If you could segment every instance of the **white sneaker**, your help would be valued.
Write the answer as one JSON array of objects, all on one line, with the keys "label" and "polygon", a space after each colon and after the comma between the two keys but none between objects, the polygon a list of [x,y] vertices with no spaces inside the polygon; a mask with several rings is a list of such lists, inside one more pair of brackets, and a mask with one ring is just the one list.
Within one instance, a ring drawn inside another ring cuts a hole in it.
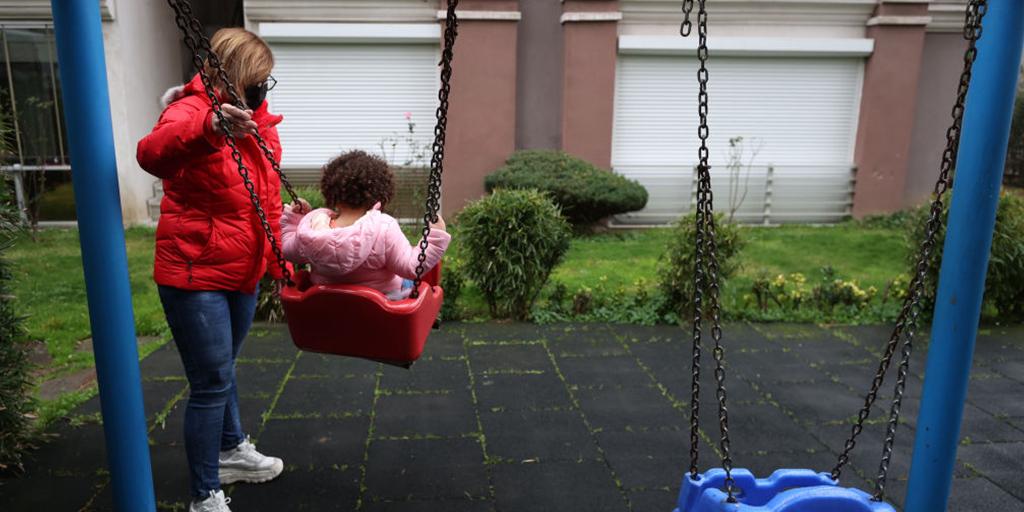
[{"label": "white sneaker", "polygon": [[247,438],[233,450],[220,452],[219,459],[219,478],[222,485],[238,482],[257,483],[265,482],[273,479],[280,475],[283,470],[283,461],[275,457],[268,457],[256,451],[255,445]]},{"label": "white sneaker", "polygon": [[211,491],[210,496],[202,501],[193,501],[189,508],[189,512],[231,512],[227,506],[231,499],[225,497],[223,491]]}]

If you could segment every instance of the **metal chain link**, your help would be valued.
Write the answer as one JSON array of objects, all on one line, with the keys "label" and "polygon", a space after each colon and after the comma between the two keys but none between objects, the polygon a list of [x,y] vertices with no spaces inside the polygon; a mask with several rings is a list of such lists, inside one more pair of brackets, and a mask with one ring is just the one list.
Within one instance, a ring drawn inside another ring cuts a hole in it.
[{"label": "metal chain link", "polygon": [[432,223],[437,221],[440,207],[442,178],[446,136],[447,116],[451,86],[453,52],[457,34],[458,21],[456,11],[458,0],[448,0],[443,37],[444,42],[440,63],[440,79],[441,83],[438,94],[439,104],[436,110],[436,120],[427,194],[425,207],[424,222],[421,239],[419,243],[420,253],[417,258],[416,276],[411,294],[411,298],[417,298],[420,283],[425,270],[426,252],[429,246],[428,239]]},{"label": "metal chain link", "polygon": [[[709,53],[707,45],[707,13],[705,0],[697,0],[698,57],[698,113],[699,119],[698,136],[701,143],[698,151],[699,163],[697,167],[698,190],[697,194],[694,293],[694,310],[691,413],[691,475],[695,477],[698,469],[699,434],[700,364],[704,298],[704,289],[706,285],[711,322],[711,335],[714,342],[712,353],[715,363],[714,373],[720,434],[720,446],[722,467],[726,474],[724,483],[729,503],[735,503],[728,421],[727,396],[725,381],[724,349],[721,343],[722,334],[720,304],[719,269],[709,160],[708,89],[709,74],[707,64]],[[692,0],[686,0],[683,5],[684,19],[680,32],[684,36],[690,33],[690,17],[693,5]]]},{"label": "metal chain link", "polygon": [[[219,58],[212,49],[212,45],[204,33],[204,28],[200,20],[194,14],[189,0],[183,0],[178,2],[182,13],[188,21],[188,26],[192,30],[195,39],[199,44],[199,48],[206,52],[208,61],[216,71],[220,80],[224,83],[234,105],[243,109],[249,107],[239,95],[223,67]],[[293,187],[281,168],[279,163],[271,150],[258,132],[251,134],[274,171],[278,174],[280,180],[292,200],[293,204],[298,204],[299,198]]]},{"label": "metal chain link", "polygon": [[915,262],[915,273],[908,287],[909,291],[886,347],[867,395],[839,459],[831,474],[834,481],[839,479],[843,466],[848,463],[857,438],[862,431],[896,351],[902,339],[901,359],[897,371],[897,378],[873,499],[879,501],[884,499],[887,474],[889,469],[912,350],[922,308],[921,302],[927,278],[928,264],[933,253],[937,234],[942,225],[943,197],[950,187],[958,152],[965,104],[972,74],[972,68],[977,55],[977,42],[982,32],[981,21],[987,10],[987,0],[971,0],[968,4],[965,16],[964,36],[968,43],[956,98],[951,114],[953,121],[946,133],[947,143],[943,153],[939,176],[934,189],[926,229],[926,235],[919,248]]},{"label": "metal chain link", "polygon": [[[242,180],[281,270],[283,277],[288,284],[292,284],[291,275],[278,242],[257,194],[236,142],[230,123],[224,115],[212,81],[206,72],[204,62],[200,52],[200,47],[209,48],[209,42],[203,35],[199,24],[199,41],[194,37],[196,18],[189,15],[192,11],[188,0],[166,0],[175,13],[175,22],[183,34],[184,42],[192,54],[193,63],[197,68],[207,96],[211,103],[212,110],[224,132],[225,140],[231,151],[231,155],[237,166],[239,175]],[[207,61],[219,71],[229,93],[237,100],[237,95],[232,84],[227,78],[216,54],[208,49]]]}]

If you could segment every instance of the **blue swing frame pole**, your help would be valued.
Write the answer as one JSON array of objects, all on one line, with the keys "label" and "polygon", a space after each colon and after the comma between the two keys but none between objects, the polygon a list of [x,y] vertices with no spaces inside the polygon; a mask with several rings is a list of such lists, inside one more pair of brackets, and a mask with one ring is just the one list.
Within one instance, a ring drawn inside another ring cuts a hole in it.
[{"label": "blue swing frame pole", "polygon": [[53,0],[52,5],[65,119],[72,162],[73,184],[105,437],[115,508],[121,511],[156,511],[155,503],[129,279],[110,110],[99,3],[94,0]]},{"label": "blue swing frame pole", "polygon": [[923,393],[918,421],[905,510],[909,512],[933,512],[946,510],[953,474],[962,418],[975,344],[1003,171],[1024,40],[1024,3],[1019,0],[989,0],[967,101],[943,256]]}]

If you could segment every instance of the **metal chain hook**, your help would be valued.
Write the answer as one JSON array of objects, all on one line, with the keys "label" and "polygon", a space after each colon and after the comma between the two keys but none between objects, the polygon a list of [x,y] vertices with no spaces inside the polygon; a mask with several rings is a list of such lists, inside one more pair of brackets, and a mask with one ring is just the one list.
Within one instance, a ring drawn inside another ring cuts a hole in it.
[{"label": "metal chain hook", "polygon": [[416,275],[410,298],[419,297],[419,286],[426,269],[426,252],[429,246],[428,239],[431,229],[431,224],[437,221],[440,207],[442,177],[446,138],[447,116],[451,87],[450,83],[453,71],[452,64],[457,33],[458,20],[456,10],[459,0],[448,0],[443,37],[444,43],[439,64],[441,68],[440,75],[441,83],[438,94],[439,104],[436,110],[436,120],[427,194],[423,219],[424,223],[419,244],[420,253],[417,257]]},{"label": "metal chain hook", "polygon": [[[707,293],[712,338],[714,342],[712,353],[715,364],[713,375],[716,383],[720,437],[721,464],[726,474],[724,485],[729,503],[736,503],[728,422],[727,395],[725,384],[726,371],[724,360],[724,348],[721,343],[722,334],[720,304],[719,269],[709,160],[710,152],[708,145],[710,134],[708,122],[709,98],[708,90],[709,74],[707,63],[709,57],[706,0],[697,0],[697,9],[698,44],[697,48],[698,68],[698,136],[701,144],[698,150],[699,163],[696,169],[696,178],[698,182],[697,204],[695,216],[696,228],[694,281],[694,315],[691,372],[692,370],[690,423],[691,431],[691,454],[690,475],[695,478],[698,472],[699,437],[700,382],[705,288]],[[680,31],[684,37],[690,33],[690,17],[693,7],[693,0],[683,0],[684,21]]]},{"label": "metal chain hook", "polygon": [[935,248],[936,236],[942,226],[943,196],[951,186],[955,163],[957,158],[965,104],[972,74],[972,67],[977,55],[977,41],[982,34],[981,21],[987,9],[987,0],[971,0],[966,9],[963,35],[968,42],[955,103],[951,111],[952,123],[946,131],[947,142],[943,152],[939,176],[935,185],[924,236],[915,261],[914,274],[908,286],[908,293],[871,384],[870,388],[836,465],[830,475],[837,481],[845,464],[849,462],[851,453],[868,417],[897,349],[902,346],[893,400],[886,431],[873,500],[880,501],[884,499],[886,481],[895,439],[913,344],[922,308],[921,302],[927,278],[928,263]]}]

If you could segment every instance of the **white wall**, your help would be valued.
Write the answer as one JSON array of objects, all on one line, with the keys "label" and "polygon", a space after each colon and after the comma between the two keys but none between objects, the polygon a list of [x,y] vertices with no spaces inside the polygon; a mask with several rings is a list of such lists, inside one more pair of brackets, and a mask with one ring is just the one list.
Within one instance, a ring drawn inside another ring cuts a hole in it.
[{"label": "white wall", "polygon": [[169,86],[180,84],[180,39],[171,11],[164,0],[117,1],[114,21],[104,23],[104,36],[108,77],[121,198],[125,224],[132,225],[149,221],[146,200],[152,196],[152,187],[156,179],[141,169],[135,159],[137,142],[150,131],[162,111],[158,99]]}]

